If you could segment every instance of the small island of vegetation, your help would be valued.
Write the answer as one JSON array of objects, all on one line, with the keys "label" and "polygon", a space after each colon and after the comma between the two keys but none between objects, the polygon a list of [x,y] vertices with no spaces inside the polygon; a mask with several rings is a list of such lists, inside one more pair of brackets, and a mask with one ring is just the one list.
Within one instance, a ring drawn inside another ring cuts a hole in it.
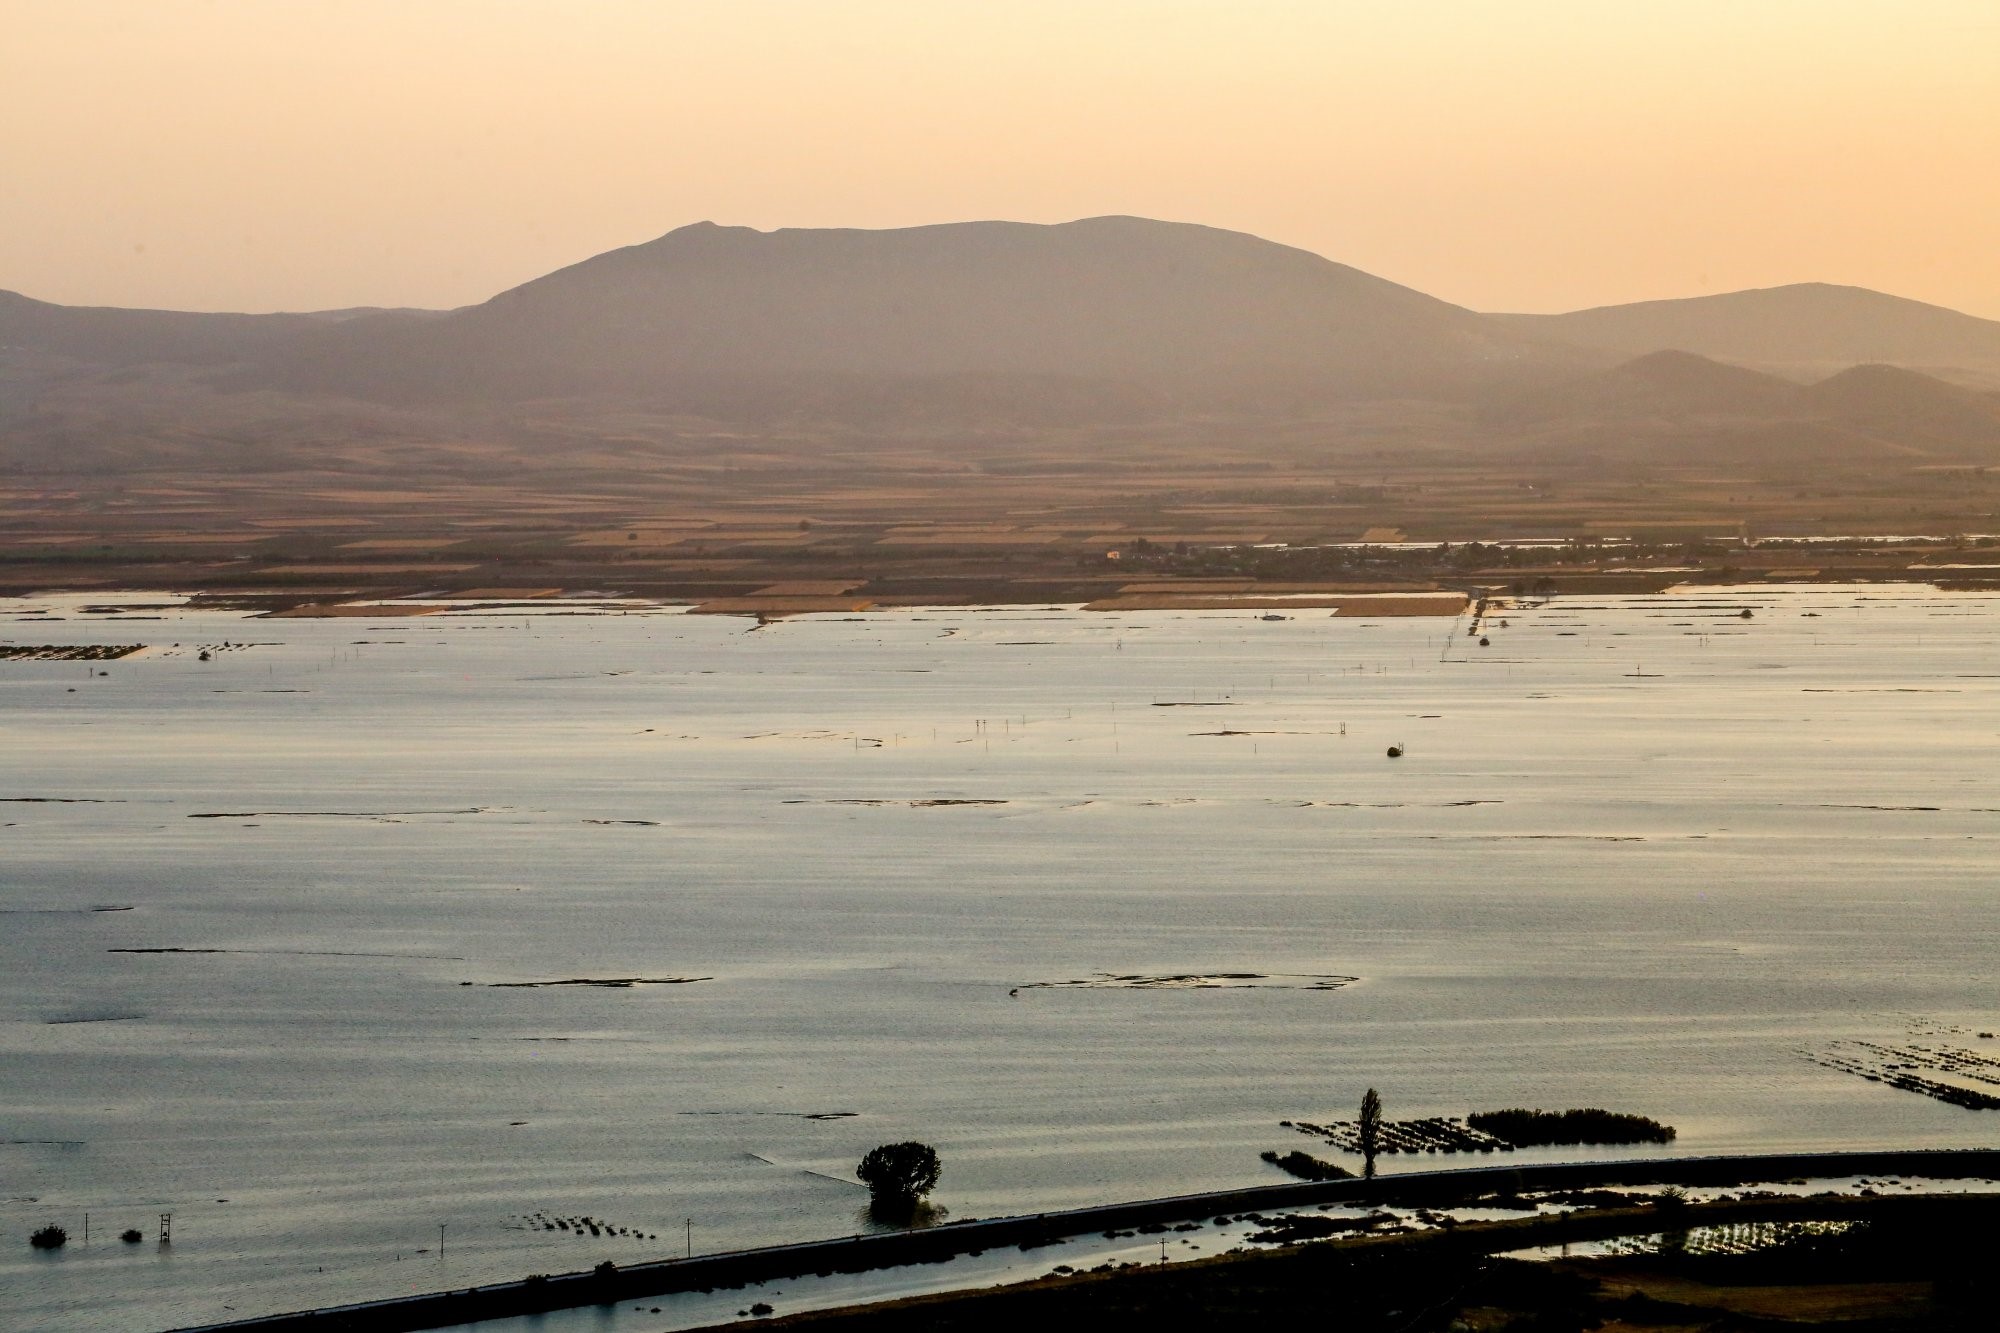
[{"label": "small island of vegetation", "polygon": [[1262,1160],[1281,1169],[1298,1178],[1311,1181],[1317,1181],[1352,1178],[1353,1173],[1346,1168],[1297,1150],[1281,1154],[1268,1150],[1260,1154]]},{"label": "small island of vegetation", "polygon": [[1503,1110],[1473,1113],[1467,1117],[1467,1125],[1516,1147],[1653,1143],[1664,1144],[1674,1141],[1676,1129],[1646,1117],[1591,1108],[1550,1111],[1512,1108]]},{"label": "small island of vegetation", "polygon": [[857,1168],[857,1178],[869,1188],[871,1196],[870,1213],[875,1220],[896,1225],[911,1225],[940,1215],[940,1210],[931,1209],[923,1200],[941,1176],[941,1164],[936,1149],[915,1140],[877,1146],[866,1154]]},{"label": "small island of vegetation", "polygon": [[[1476,1112],[1464,1117],[1429,1117],[1407,1120],[1385,1120],[1379,1095],[1370,1088],[1357,1119],[1324,1123],[1281,1121],[1282,1126],[1325,1141],[1341,1150],[1359,1156],[1371,1167],[1376,1155],[1511,1152],[1524,1147],[1671,1143],[1677,1135],[1673,1127],[1647,1117],[1592,1108],[1551,1111],[1521,1108]],[[1264,1160],[1309,1179],[1327,1178],[1305,1174],[1315,1159],[1294,1153],[1301,1161],[1291,1164],[1267,1153]]]}]

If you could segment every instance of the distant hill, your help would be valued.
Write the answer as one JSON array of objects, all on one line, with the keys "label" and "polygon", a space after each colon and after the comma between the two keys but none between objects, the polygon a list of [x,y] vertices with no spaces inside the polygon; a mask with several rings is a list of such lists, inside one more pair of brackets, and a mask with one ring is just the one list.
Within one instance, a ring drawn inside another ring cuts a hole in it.
[{"label": "distant hill", "polygon": [[[360,310],[256,315],[61,307],[0,291],[0,357],[51,357],[109,368],[164,362],[228,369],[211,382],[227,390],[274,390],[403,404],[498,404],[533,399],[636,399],[704,416],[915,414],[947,421],[1005,414],[1136,420],[1191,406],[1281,416],[1335,397],[1460,397],[1468,393],[1606,394],[1629,408],[1709,395],[1712,410],[1736,411],[1738,396],[1776,390],[1686,362],[1624,366],[1613,379],[1583,384],[1578,373],[1637,355],[1670,350],[1817,379],[1854,365],[1882,364],[1934,372],[1965,383],[2000,386],[2000,323],[1853,287],[1811,284],[1547,315],[1481,315],[1310,253],[1232,231],[1129,217],[1102,217],[1055,225],[977,222],[887,230],[752,229],[700,223],[588,259],[457,311]],[[1574,400],[1583,411],[1614,405]]]},{"label": "distant hill", "polygon": [[360,319],[285,344],[264,360],[251,382],[399,399],[435,400],[617,394],[795,400],[911,390],[989,399],[1011,381],[1036,394],[1055,380],[1101,384],[1117,399],[1164,392],[1177,398],[1280,406],[1326,394],[1442,391],[1548,355],[1533,339],[1464,309],[1301,250],[1214,228],[1108,216],[1059,225],[981,222],[876,231],[787,229],[770,232],[702,223],[587,260],[431,322],[394,328]]},{"label": "distant hill", "polygon": [[1492,421],[1516,425],[1584,417],[1649,417],[1668,418],[1797,415],[1802,405],[1800,386],[1782,378],[1681,351],[1654,352],[1607,369],[1498,399],[1486,413]]},{"label": "distant hill", "polygon": [[61,357],[102,366],[126,366],[150,363],[225,364],[250,360],[293,338],[352,320],[419,321],[433,312],[355,309],[304,314],[228,314],[100,307],[68,307],[35,300],[14,292],[0,290],[0,352]]},{"label": "distant hill", "polygon": [[1906,441],[1939,443],[1948,447],[2000,442],[2000,397],[1965,389],[1901,367],[1869,364],[1852,367],[1805,389],[1804,398],[1815,410]]},{"label": "distant hill", "polygon": [[1501,395],[1487,405],[1481,418],[1498,431],[1536,444],[1542,451],[1620,455],[1665,463],[1698,460],[1804,464],[1817,460],[1924,459],[1989,462],[2000,458],[2000,400],[1908,369],[1882,365],[1857,365],[1810,386],[1685,352],[1663,351],[1532,391]]},{"label": "distant hill", "polygon": [[198,364],[237,362],[250,357],[271,340],[317,327],[309,316],[214,314],[113,308],[67,307],[37,301],[12,292],[0,292],[0,352],[32,353],[70,358],[99,365],[118,366],[164,361]]},{"label": "distant hill", "polygon": [[2000,399],[1932,376],[2000,386],[2000,323],[1860,289],[1813,284],[1543,316],[1482,315],[1304,251],[1232,231],[1125,216],[1049,225],[976,222],[887,230],[752,229],[700,223],[582,261],[458,311],[355,310],[255,315],[63,307],[0,291],[0,464],[85,471],[208,458],[246,467],[282,453],[305,466],[323,440],[529,441],[537,464],[579,439],[611,439],[621,448],[708,430],[734,442],[838,432],[978,440],[1075,427],[1146,432],[1168,422],[1221,433],[1246,420],[1285,424],[1301,450],[1451,448],[1488,461],[1513,451],[1631,460],[1868,460],[1885,468],[2000,459]]},{"label": "distant hill", "polygon": [[1672,349],[1750,365],[1825,372],[1847,366],[1874,363],[1902,366],[1987,383],[2000,383],[2000,324],[1941,307],[1851,286],[1811,283],[1693,298],[1611,306],[1553,315],[1498,315],[1493,318],[1518,330],[1596,350],[1632,354]]}]

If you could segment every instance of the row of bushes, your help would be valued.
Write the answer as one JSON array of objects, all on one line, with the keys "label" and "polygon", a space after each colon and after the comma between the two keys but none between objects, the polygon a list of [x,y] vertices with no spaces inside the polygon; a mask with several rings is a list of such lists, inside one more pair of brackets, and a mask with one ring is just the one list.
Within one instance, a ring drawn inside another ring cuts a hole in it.
[{"label": "row of bushes", "polygon": [[[52,1250],[65,1246],[69,1238],[66,1228],[51,1223],[30,1234],[30,1243],[33,1248]],[[143,1234],[137,1229],[127,1229],[121,1233],[119,1239],[127,1243],[137,1243],[143,1240]]]},{"label": "row of bushes", "polygon": [[1518,1147],[1604,1144],[1669,1143],[1676,1137],[1674,1128],[1643,1116],[1612,1112],[1597,1108],[1549,1111],[1514,1108],[1472,1114],[1467,1117],[1468,1125]]},{"label": "row of bushes", "polygon": [[1315,1181],[1351,1178],[1354,1173],[1338,1165],[1299,1151],[1294,1151],[1281,1155],[1272,1150],[1261,1153],[1261,1159],[1301,1179]]}]

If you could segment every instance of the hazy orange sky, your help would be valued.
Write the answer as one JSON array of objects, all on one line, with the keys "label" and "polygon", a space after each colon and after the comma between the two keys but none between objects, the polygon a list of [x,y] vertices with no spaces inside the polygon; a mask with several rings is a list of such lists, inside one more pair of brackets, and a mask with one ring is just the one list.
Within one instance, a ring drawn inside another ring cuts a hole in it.
[{"label": "hazy orange sky", "polygon": [[0,0],[0,287],[63,303],[255,310],[470,303],[556,267],[702,219],[754,226],[895,226],[985,217],[1049,222],[1115,212],[1210,223],[1297,245],[1476,309],[1547,310],[1809,280],[1855,283],[2000,318],[2000,0],[584,0]]}]

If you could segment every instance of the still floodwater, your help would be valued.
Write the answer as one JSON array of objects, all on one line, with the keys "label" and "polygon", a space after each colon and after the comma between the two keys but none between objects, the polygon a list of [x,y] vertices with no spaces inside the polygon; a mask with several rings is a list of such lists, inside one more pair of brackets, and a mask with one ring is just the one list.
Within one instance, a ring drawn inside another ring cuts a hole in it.
[{"label": "still floodwater", "polygon": [[[0,661],[0,1327],[131,1331],[668,1255],[703,1250],[852,1232],[865,1199],[850,1170],[873,1144],[913,1137],[938,1145],[946,1170],[935,1200],[963,1218],[1276,1179],[1258,1151],[1316,1147],[1277,1121],[1341,1117],[1372,1084],[1394,1118],[1512,1105],[1606,1105],[1675,1123],[1681,1152],[1994,1143],[2000,1112],[1968,1111],[1822,1067],[1807,1057],[1853,1040],[1999,1050],[1996,958],[2000,599],[1909,588],[1739,589],[1509,609],[1483,649],[1454,620],[937,610],[778,623],[574,605],[414,618],[279,621],[170,610],[93,614],[76,598],[0,602],[0,644],[149,643],[147,654],[103,664]],[[1243,989],[1030,987],[1097,976],[1231,972],[1272,977]],[[548,1231],[543,1220],[587,1216],[643,1236]],[[26,1233],[53,1221],[74,1238],[56,1255],[30,1252]],[[612,978],[701,979],[621,988],[517,984]]]}]

